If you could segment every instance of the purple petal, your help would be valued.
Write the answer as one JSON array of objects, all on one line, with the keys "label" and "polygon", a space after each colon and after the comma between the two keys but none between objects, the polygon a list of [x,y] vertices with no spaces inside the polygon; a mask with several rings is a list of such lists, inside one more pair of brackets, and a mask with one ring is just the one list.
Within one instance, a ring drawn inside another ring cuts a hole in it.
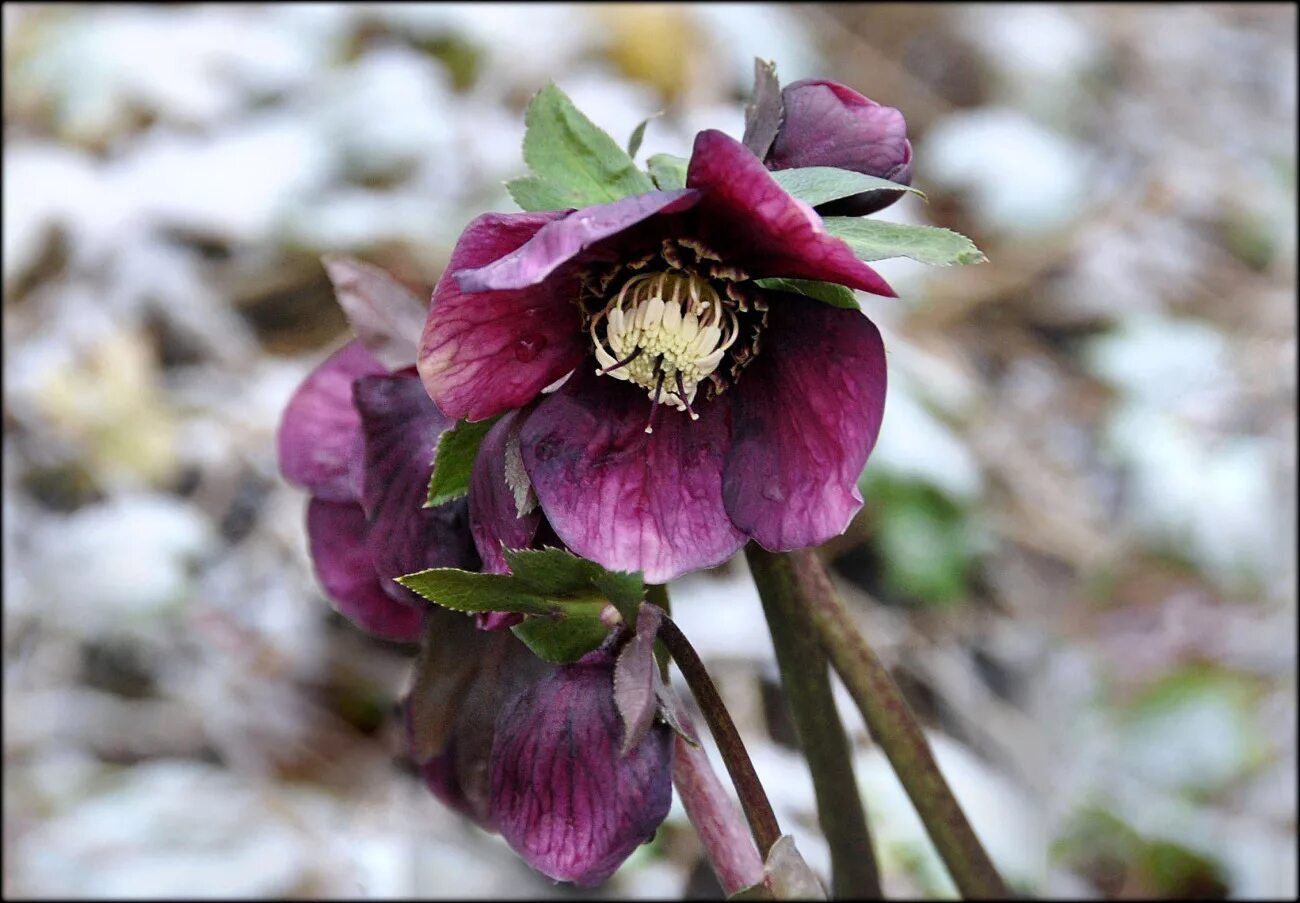
[{"label": "purple petal", "polygon": [[426,304],[382,269],[344,255],[327,255],[322,260],[338,300],[357,338],[374,357],[392,371],[414,365],[422,326],[427,316]]},{"label": "purple petal", "polygon": [[532,867],[555,880],[571,881],[581,886],[595,886],[608,878],[637,846],[651,839],[671,806],[672,733],[658,724],[626,754],[619,754],[623,730],[614,704],[612,686],[613,657],[600,650],[570,665],[561,666],[503,708],[497,720],[497,736],[491,757],[492,819],[504,838]]},{"label": "purple petal", "polygon": [[732,445],[724,473],[723,496],[732,521],[770,551],[813,546],[843,532],[863,502],[856,484],[879,432],[886,391],[886,361],[878,329],[860,312],[836,308],[799,297],[787,296],[771,304],[762,352],[742,374],[735,388]]},{"label": "purple petal", "polygon": [[455,274],[462,289],[466,291],[517,289],[537,285],[564,264],[595,244],[616,235],[657,214],[678,212],[693,207],[699,198],[699,193],[687,188],[668,191],[656,191],[626,197],[610,203],[582,208],[544,226],[526,243],[513,252],[483,267],[461,270]]},{"label": "purple petal", "polygon": [[540,285],[522,290],[471,292],[461,289],[453,275],[460,270],[487,265],[515,251],[546,225],[565,215],[563,211],[503,215],[490,213],[477,218],[465,229],[435,290],[421,341],[418,369],[428,393],[448,417],[478,421],[521,406],[578,364],[586,350],[576,298],[579,286],[574,276],[558,276]]},{"label": "purple petal", "polygon": [[687,185],[701,190],[705,195],[699,206],[700,226],[704,239],[720,251],[725,260],[744,266],[752,277],[793,277],[832,282],[890,297],[896,295],[880,275],[855,257],[846,243],[826,233],[820,217],[805,204],[791,197],[776,183],[761,162],[736,140],[716,130],[706,130],[697,135],[688,170]]},{"label": "purple petal", "polygon": [[367,524],[360,505],[313,499],[308,506],[307,523],[310,552],[317,577],[337,610],[352,623],[371,634],[396,641],[415,642],[422,632],[423,611],[393,598],[382,589],[366,542]]},{"label": "purple petal", "polygon": [[279,461],[281,472],[288,481],[309,490],[317,497],[332,501],[356,501],[361,495],[362,441],[359,416],[352,404],[352,383],[357,377],[386,373],[386,369],[358,341],[352,341],[336,352],[314,370],[295,391],[282,416],[278,436]]},{"label": "purple petal", "polygon": [[[809,79],[790,84],[782,92],[785,114],[784,122],[767,156],[767,165],[773,169],[819,166],[837,167],[910,185],[912,174],[912,151],[903,114],[895,108],[884,106],[837,82]],[[903,192],[882,190],[867,192],[824,205],[819,209],[826,215],[860,216],[882,209],[897,200]]]},{"label": "purple petal", "polygon": [[436,623],[428,631],[426,645],[416,663],[416,675],[403,706],[408,745],[429,789],[441,801],[489,829],[493,827],[490,812],[489,767],[498,714],[503,704],[550,672],[551,666],[539,660],[512,633],[485,633],[476,629],[471,619],[457,614],[443,626]]},{"label": "purple petal", "polygon": [[722,504],[721,476],[729,435],[728,405],[705,401],[697,408],[702,419],[692,422],[685,414],[664,406],[656,413],[653,435],[645,434],[651,404],[643,391],[589,371],[575,374],[561,389],[543,400],[525,422],[521,434],[524,462],[545,515],[558,536],[571,550],[610,569],[643,571],[647,582],[662,583],[689,571],[721,564],[744,543],[746,537],[732,526]]},{"label": "purple petal", "polygon": [[364,476],[362,505],[370,525],[367,543],[384,589],[398,598],[409,598],[409,592],[392,581],[393,577],[432,567],[476,568],[477,562],[469,535],[466,502],[460,500],[430,509],[423,508],[438,437],[453,424],[429,399],[413,369],[394,375],[362,377],[354,384],[354,400],[361,417],[364,440]]},{"label": "purple petal", "polygon": [[[490,430],[480,446],[473,468],[469,494],[470,527],[485,573],[510,573],[502,551],[502,545],[513,550],[531,546],[542,515],[536,510],[519,517],[515,495],[507,480],[507,444],[512,431],[518,431],[519,417],[518,412],[510,412],[502,417]],[[518,438],[516,433],[515,444],[517,448]]]}]

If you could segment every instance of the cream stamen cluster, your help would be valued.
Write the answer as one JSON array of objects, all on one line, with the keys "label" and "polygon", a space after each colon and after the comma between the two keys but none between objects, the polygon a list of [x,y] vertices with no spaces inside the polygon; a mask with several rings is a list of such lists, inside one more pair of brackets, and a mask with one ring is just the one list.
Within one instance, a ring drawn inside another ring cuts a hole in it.
[{"label": "cream stamen cluster", "polygon": [[[662,401],[699,419],[690,406],[700,382],[712,374],[740,333],[737,318],[708,281],[698,276],[669,271],[640,274],[629,279],[606,307],[591,320],[590,331],[601,374],[627,380],[646,389],[655,405]],[[598,334],[598,326],[604,321],[604,342]]]}]

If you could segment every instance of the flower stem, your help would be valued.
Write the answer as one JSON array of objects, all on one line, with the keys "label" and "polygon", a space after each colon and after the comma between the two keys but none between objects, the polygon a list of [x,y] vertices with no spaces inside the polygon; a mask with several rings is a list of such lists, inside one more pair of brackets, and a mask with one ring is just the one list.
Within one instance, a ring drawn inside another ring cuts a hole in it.
[{"label": "flower stem", "polygon": [[[712,768],[705,750],[687,743],[681,736],[675,736],[673,780],[690,822],[694,826],[724,892],[728,897],[745,888],[759,883],[764,879],[763,864],[744,818]],[[679,705],[676,713],[679,722],[691,729],[689,715]]]},{"label": "flower stem", "polygon": [[915,716],[891,676],[864,639],[834,589],[825,568],[813,549],[784,553],[792,578],[789,588],[795,602],[809,612],[818,640],[853,696],[874,738],[881,746],[907,792],[960,893],[967,898],[1007,898],[1008,892],[942,775]]},{"label": "flower stem", "polygon": [[843,899],[879,899],[883,898],[874,851],[852,764],[850,743],[835,706],[826,657],[817,640],[810,615],[796,594],[796,578],[791,559],[750,543],[745,550],[771,632],[787,704],[813,780],[820,826],[831,851],[833,896]]},{"label": "flower stem", "polygon": [[782,834],[768,799],[732,719],[697,653],[673,620],[665,615],[661,625],[659,635],[679,667],[696,700],[714,738],[739,798],[760,856],[766,861],[769,851]]},{"label": "flower stem", "polygon": [[[727,897],[764,880],[763,863],[742,813],[735,802],[727,793],[714,770],[704,749],[687,742],[679,735],[675,735],[673,781],[688,818],[695,829],[719,883]],[[671,613],[671,602],[666,585],[652,584],[647,587],[647,601],[657,605],[667,613]],[[694,735],[699,736],[689,714],[674,694],[676,720]],[[655,643],[655,652],[660,664],[661,677],[667,684],[669,657],[661,639]]]}]

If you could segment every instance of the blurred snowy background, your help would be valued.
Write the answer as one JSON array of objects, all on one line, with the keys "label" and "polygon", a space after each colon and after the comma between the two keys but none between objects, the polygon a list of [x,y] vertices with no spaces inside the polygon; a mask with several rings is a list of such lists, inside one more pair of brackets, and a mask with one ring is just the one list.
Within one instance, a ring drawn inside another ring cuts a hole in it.
[{"label": "blurred snowy background", "polygon": [[[695,130],[715,126],[738,135],[755,55],[776,60],[781,79],[835,77],[907,114],[927,205],[909,197],[882,217],[951,226],[974,236],[992,262],[948,271],[891,261],[881,266],[902,300],[863,299],[886,334],[892,380],[881,441],[863,480],[869,504],[846,536],[826,548],[845,595],[927,725],[952,785],[1004,873],[1022,891],[1041,896],[1294,896],[1296,889],[1296,9],[1293,5],[1155,6],[311,6],[46,7],[4,4],[4,367],[4,893],[8,896],[587,896],[530,874],[502,844],[438,806],[410,773],[391,714],[413,650],[362,638],[328,610],[310,575],[303,529],[304,496],[278,480],[272,442],[280,410],[300,378],[345,338],[318,256],[334,250],[361,255],[426,291],[464,223],[483,209],[514,210],[501,182],[521,173],[522,108],[548,78],[619,140],[656,110],[641,153],[686,153]],[[783,824],[824,875],[808,776],[793,745],[762,615],[740,560],[674,586],[675,608],[731,703]],[[860,777],[890,893],[954,893],[909,805],[844,695]],[[713,897],[719,892],[679,806],[651,844],[640,849],[603,892],[630,897]]]}]

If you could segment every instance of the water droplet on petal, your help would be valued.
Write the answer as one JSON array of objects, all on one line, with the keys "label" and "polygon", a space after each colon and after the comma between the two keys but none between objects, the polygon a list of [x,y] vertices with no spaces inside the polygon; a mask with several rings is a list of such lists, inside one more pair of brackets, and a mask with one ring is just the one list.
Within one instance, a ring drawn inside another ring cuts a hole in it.
[{"label": "water droplet on petal", "polygon": [[770,482],[765,484],[762,490],[763,497],[771,501],[779,502],[784,500],[784,494],[778,484]]}]

